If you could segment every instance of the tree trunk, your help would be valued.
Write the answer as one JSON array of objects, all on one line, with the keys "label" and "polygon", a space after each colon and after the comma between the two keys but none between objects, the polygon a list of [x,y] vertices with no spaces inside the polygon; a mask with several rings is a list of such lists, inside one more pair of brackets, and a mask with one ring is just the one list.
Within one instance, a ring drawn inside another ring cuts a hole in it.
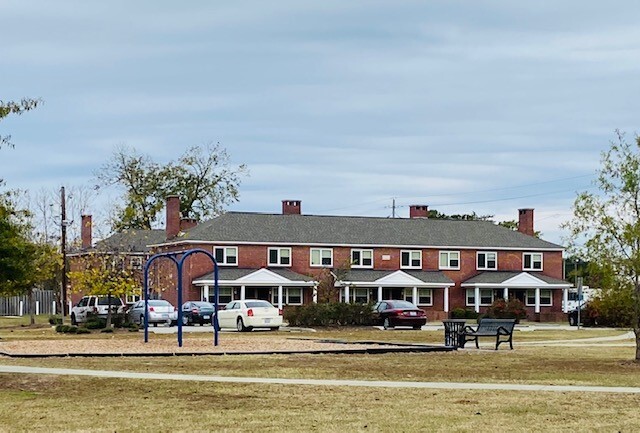
[{"label": "tree trunk", "polygon": [[35,306],[33,298],[33,289],[29,289],[28,292],[28,299],[30,311],[30,324],[31,326],[35,325]]},{"label": "tree trunk", "polygon": [[640,328],[635,327],[634,331],[635,335],[636,349],[635,360],[636,362],[640,362]]},{"label": "tree trunk", "polygon": [[111,327],[112,311],[112,306],[111,304],[112,296],[109,292],[107,302],[108,300],[107,312],[106,327],[109,328]]}]

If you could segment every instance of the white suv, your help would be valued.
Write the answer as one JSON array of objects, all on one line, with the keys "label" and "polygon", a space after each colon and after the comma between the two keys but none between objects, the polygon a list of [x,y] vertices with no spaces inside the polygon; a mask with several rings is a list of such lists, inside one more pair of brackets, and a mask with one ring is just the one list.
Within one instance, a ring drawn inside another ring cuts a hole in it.
[{"label": "white suv", "polygon": [[[71,321],[73,325],[86,322],[89,313],[93,313],[102,318],[106,318],[108,313],[109,298],[106,296],[84,296],[72,309],[70,313]],[[111,297],[112,314],[115,313],[124,313],[124,303],[119,297]]]}]

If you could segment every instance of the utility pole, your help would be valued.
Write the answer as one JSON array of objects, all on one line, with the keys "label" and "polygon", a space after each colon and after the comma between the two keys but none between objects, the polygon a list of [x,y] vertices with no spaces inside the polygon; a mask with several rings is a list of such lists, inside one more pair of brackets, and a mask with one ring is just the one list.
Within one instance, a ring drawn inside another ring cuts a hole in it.
[{"label": "utility pole", "polygon": [[396,214],[395,210],[396,210],[395,198],[393,198],[392,201],[392,218],[396,218]]},{"label": "utility pole", "polygon": [[61,189],[61,251],[63,264],[62,269],[61,305],[61,310],[62,317],[66,317],[68,313],[67,302],[67,267],[66,244],[66,228],[67,224],[66,215],[65,190],[64,185]]}]

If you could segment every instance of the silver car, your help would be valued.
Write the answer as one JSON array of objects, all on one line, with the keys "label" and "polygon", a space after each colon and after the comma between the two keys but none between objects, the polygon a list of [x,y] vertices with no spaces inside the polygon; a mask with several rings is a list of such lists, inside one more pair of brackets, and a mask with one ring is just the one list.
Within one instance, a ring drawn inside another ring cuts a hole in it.
[{"label": "silver car", "polygon": [[[160,323],[165,323],[169,325],[176,322],[177,318],[177,310],[172,304],[165,300],[149,300],[149,314],[148,323],[156,326]],[[134,304],[128,311],[128,317],[130,322],[144,326],[144,315],[145,301],[141,300]]]}]

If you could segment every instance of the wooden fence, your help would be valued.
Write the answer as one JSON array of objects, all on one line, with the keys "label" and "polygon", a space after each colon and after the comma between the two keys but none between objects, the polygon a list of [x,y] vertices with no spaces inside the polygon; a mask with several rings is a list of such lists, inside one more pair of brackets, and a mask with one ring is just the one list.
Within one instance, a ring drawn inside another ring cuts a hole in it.
[{"label": "wooden fence", "polygon": [[54,314],[55,312],[56,292],[51,290],[43,290],[35,289],[33,293],[33,305],[30,304],[28,296],[0,297],[0,316],[18,316],[31,314],[31,309],[34,309],[35,314]]}]

